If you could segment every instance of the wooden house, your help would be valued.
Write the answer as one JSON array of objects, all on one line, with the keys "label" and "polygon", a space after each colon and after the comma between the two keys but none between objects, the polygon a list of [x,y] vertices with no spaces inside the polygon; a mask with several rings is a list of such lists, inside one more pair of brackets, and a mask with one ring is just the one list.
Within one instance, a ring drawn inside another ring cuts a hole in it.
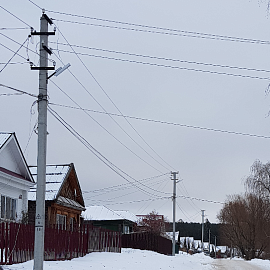
[{"label": "wooden house", "polygon": [[[46,165],[46,183],[45,206],[45,226],[53,226],[55,225],[62,229],[73,229],[77,225],[81,225],[81,213],[85,210],[85,206],[78,178],[73,163],[65,165]],[[28,209],[29,223],[35,223],[36,199],[36,186],[34,186],[29,193]],[[37,166],[29,166],[30,170],[35,180],[37,176]]]},{"label": "wooden house", "polygon": [[128,211],[122,210],[117,211],[113,210],[110,209],[104,206],[88,206],[83,214],[84,220],[84,224],[91,224],[97,227],[100,227],[114,231],[119,231],[124,234],[127,234],[133,232],[133,229],[136,223],[136,216]]},{"label": "wooden house", "polygon": [[30,172],[22,151],[17,140],[15,133],[0,133],[0,193],[1,197],[0,204],[1,213],[0,218],[1,221],[21,221],[24,217],[28,207],[28,192],[33,185],[34,185],[34,181]]}]

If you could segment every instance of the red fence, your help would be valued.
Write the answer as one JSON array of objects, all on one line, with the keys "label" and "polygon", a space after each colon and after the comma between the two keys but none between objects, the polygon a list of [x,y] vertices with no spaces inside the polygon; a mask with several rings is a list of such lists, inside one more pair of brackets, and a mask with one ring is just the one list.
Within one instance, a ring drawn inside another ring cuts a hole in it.
[{"label": "red fence", "polygon": [[[88,226],[83,226],[78,230],[70,231],[64,230],[60,230],[56,228],[45,228],[44,258],[46,260],[59,260],[70,259],[86,255],[88,253],[96,251],[121,252],[121,234],[117,232],[113,232],[108,230],[87,225]],[[33,225],[27,225],[15,223],[0,223],[0,265],[20,263],[33,259],[34,255],[34,235],[35,229]]]},{"label": "red fence", "polygon": [[122,235],[122,247],[125,248],[131,248],[145,250],[149,250],[157,252],[163,254],[167,255],[171,255],[172,253],[172,241],[166,238],[159,235],[154,234],[150,232],[141,232],[137,233],[127,234]]}]

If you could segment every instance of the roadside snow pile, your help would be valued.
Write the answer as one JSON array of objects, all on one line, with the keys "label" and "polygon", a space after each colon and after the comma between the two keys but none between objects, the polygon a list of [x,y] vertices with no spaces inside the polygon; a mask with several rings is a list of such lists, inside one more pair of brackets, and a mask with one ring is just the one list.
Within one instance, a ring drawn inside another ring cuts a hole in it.
[{"label": "roadside snow pile", "polygon": [[[84,257],[74,259],[70,261],[48,261],[44,262],[44,270],[72,270],[76,269],[83,270],[89,269],[98,270],[104,270],[108,269],[113,270],[132,270],[145,269],[166,270],[170,269],[193,270],[208,270],[212,269],[211,266],[212,259],[210,257],[199,254],[191,255],[184,253],[177,254],[175,257],[162,255],[151,251],[130,249],[122,249],[122,253],[104,253],[97,252],[88,254]],[[8,266],[4,266],[3,269],[18,270],[33,270],[33,260],[25,263]]]},{"label": "roadside snow pile", "polygon": [[251,266],[252,265],[255,265],[261,267],[263,269],[270,269],[270,261],[268,260],[254,259],[250,261]]}]

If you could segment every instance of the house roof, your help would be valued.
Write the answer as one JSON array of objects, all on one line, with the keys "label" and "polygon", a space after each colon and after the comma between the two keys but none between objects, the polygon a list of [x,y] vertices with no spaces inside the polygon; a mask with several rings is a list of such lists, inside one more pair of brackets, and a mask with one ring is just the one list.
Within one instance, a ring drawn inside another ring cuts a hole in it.
[{"label": "house roof", "polygon": [[104,206],[88,206],[83,214],[84,219],[87,220],[95,220],[99,221],[103,220],[128,220],[134,222],[136,221],[136,216],[133,214],[127,211],[115,211],[108,208]]},{"label": "house roof", "polygon": [[2,156],[2,158],[0,158],[0,167],[2,168],[2,172],[24,180],[29,182],[34,183],[34,181],[27,164],[24,156],[17,139],[15,133],[0,132],[0,156]]},{"label": "house roof", "polygon": [[0,133],[0,148],[2,148],[2,147],[8,139],[12,134],[13,133]]},{"label": "house roof", "polygon": [[[76,190],[78,196],[82,195],[81,194],[81,190],[78,181],[73,163],[69,164],[61,165],[46,165],[46,181],[45,200],[50,201],[54,201],[58,204],[68,207],[83,211],[85,210],[84,205],[83,197],[79,198],[77,197],[72,199],[68,194],[66,198],[66,196],[62,191],[67,183],[67,179],[70,179],[71,172],[73,171],[76,178]],[[37,184],[30,189],[28,196],[29,201],[36,201],[36,194]],[[30,166],[30,170],[34,178],[37,182],[37,166]]]},{"label": "house roof", "polygon": [[[57,195],[64,181],[65,180],[70,169],[70,164],[66,165],[47,165],[46,168],[46,187],[45,200],[53,200],[57,198]],[[37,185],[34,185],[30,190],[28,195],[28,199],[34,201],[36,200],[36,191]],[[36,183],[37,181],[37,167],[35,166],[31,166],[29,167],[35,181]]]}]

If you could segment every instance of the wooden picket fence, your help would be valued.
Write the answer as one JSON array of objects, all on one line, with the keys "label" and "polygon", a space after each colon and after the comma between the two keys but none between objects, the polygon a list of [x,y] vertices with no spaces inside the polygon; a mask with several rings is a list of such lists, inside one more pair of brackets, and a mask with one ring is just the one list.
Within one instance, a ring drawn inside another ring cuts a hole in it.
[{"label": "wooden picket fence", "polygon": [[126,234],[122,235],[122,247],[125,248],[132,248],[137,249],[154,251],[163,254],[167,255],[171,255],[172,253],[172,242],[171,240],[160,235],[155,234],[151,232],[134,232],[136,233]]},{"label": "wooden picket fence", "polygon": [[[121,235],[119,232],[115,232],[100,228],[94,227],[90,225],[86,225],[72,231],[66,230],[61,230],[57,228],[45,228],[44,258],[46,260],[64,260],[84,256],[89,253],[97,251],[112,252],[121,252]],[[30,260],[34,258],[34,234],[35,230],[34,225],[13,223],[4,223],[0,223],[0,265],[21,263]]]}]

